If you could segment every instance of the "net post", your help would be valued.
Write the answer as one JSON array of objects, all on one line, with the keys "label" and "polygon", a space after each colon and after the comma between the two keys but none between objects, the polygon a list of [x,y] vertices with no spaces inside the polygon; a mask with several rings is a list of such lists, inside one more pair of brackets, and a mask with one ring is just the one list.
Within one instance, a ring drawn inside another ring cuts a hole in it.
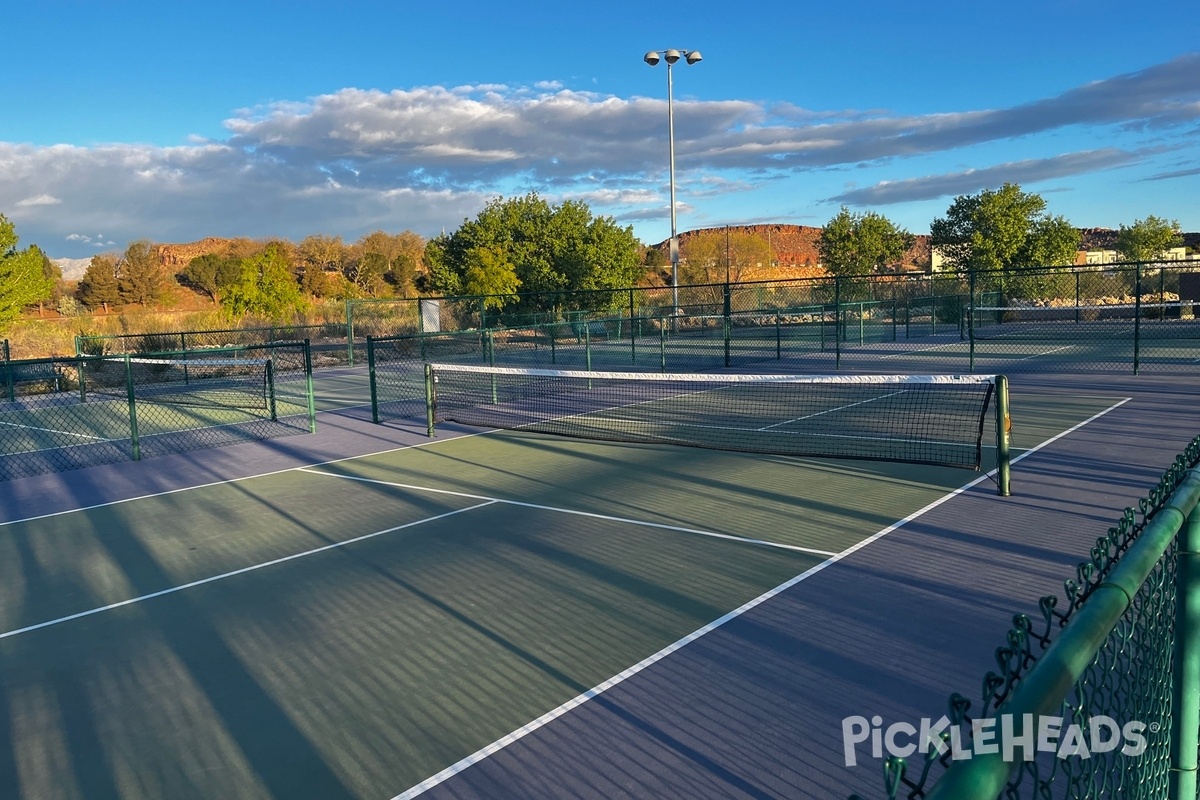
[{"label": "net post", "polygon": [[1142,311],[1142,290],[1143,264],[1139,261],[1136,267],[1135,296],[1135,305],[1133,371],[1135,375],[1139,373],[1140,359],[1140,335]]},{"label": "net post", "polygon": [[278,421],[277,410],[273,361],[273,355],[268,355],[265,366],[265,374],[266,390],[269,414],[272,421]]},{"label": "net post", "polygon": [[131,451],[132,459],[136,461],[141,459],[133,375],[130,355],[127,353],[123,355],[125,370],[127,399],[131,440]]},{"label": "net post", "polygon": [[366,338],[366,347],[368,366],[369,387],[372,418],[372,423],[379,424],[379,415],[377,393],[377,386],[375,352],[374,337],[369,334]]},{"label": "net post", "polygon": [[426,411],[427,437],[434,438],[435,434],[435,414],[436,398],[433,368],[431,364],[427,363],[424,366],[424,375]]},{"label": "net post", "polygon": [[1011,477],[1010,444],[1011,420],[1009,402],[1009,388],[1007,376],[997,375],[995,379],[996,409],[997,484],[999,495],[1006,497],[1011,495],[1010,481]]},{"label": "net post", "polygon": [[1200,507],[1194,507],[1185,519],[1177,538],[1175,633],[1173,667],[1170,744],[1169,799],[1174,800],[1197,797],[1198,742],[1200,727]]},{"label": "net post", "polygon": [[306,386],[306,401],[310,433],[315,433],[317,428],[314,396],[311,348],[310,338],[304,338],[303,343],[303,356]]}]

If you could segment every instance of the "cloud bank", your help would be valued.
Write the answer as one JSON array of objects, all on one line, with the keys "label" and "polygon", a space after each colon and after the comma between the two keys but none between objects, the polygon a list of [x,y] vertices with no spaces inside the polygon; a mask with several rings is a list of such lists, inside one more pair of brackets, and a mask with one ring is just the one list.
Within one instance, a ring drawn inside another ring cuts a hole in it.
[{"label": "cloud bank", "polygon": [[[138,238],[181,242],[209,235],[300,238],[316,231],[354,237],[373,229],[413,229],[428,236],[472,216],[491,197],[535,190],[552,199],[583,199],[596,211],[630,222],[666,218],[665,100],[580,92],[549,81],[530,87],[496,86],[425,87],[387,92],[347,89],[309,99],[242,110],[224,123],[229,136],[167,148],[132,144],[34,146],[0,142],[0,211],[16,222],[23,239],[76,256]],[[730,101],[676,101],[674,111],[680,180],[688,182],[690,201],[723,195],[750,197],[763,187],[801,175],[863,167],[885,167],[897,177],[819,199],[859,206],[892,205],[968,193],[1007,181],[1031,183],[1135,166],[1163,152],[1194,148],[1178,170],[1155,170],[1149,181],[1191,176],[1200,128],[1200,52],[1014,107],[909,116],[857,111],[813,113],[791,105]],[[1033,158],[961,167],[985,158],[986,146],[1056,133],[1070,133],[1061,142],[1106,143]],[[929,174],[930,162],[939,157],[944,165]]]}]

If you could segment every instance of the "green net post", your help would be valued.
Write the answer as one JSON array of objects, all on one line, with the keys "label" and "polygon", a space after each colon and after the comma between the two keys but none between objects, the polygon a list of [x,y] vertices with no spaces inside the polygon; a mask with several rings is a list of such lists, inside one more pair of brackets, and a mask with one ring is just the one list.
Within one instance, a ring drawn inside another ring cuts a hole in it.
[{"label": "green net post", "polygon": [[1143,265],[1139,262],[1136,268],[1135,291],[1135,314],[1133,344],[1133,371],[1135,375],[1139,373],[1140,349],[1140,335],[1142,311],[1142,288]]},{"label": "green net post", "polygon": [[132,459],[136,461],[141,458],[133,375],[130,355],[127,352],[124,356],[129,422],[131,438],[131,451]]},{"label": "green net post", "polygon": [[[353,357],[354,328],[353,319],[353,305],[351,300],[347,299],[345,308],[346,324],[347,358],[349,367],[354,365]],[[418,308],[418,326],[420,323],[420,314]]]},{"label": "green net post", "polygon": [[278,420],[276,399],[274,374],[273,356],[268,356],[265,367],[265,379],[269,416],[273,422]]},{"label": "green net post", "polygon": [[1173,669],[1169,790],[1169,800],[1197,798],[1198,736],[1200,729],[1200,509],[1194,508],[1186,518],[1177,540],[1176,609]]},{"label": "green net post", "polygon": [[310,433],[315,433],[317,428],[313,381],[313,375],[310,339],[306,338],[303,341],[303,354],[306,388],[306,397],[309,426]]},{"label": "green net post", "polygon": [[377,395],[376,368],[374,340],[373,336],[368,335],[366,338],[366,347],[368,368],[370,399],[373,423],[379,424],[379,415]]},{"label": "green net post", "polygon": [[1011,470],[1010,448],[1011,420],[1009,401],[1009,384],[1006,376],[998,375],[995,383],[996,407],[997,484],[999,496],[1010,496],[1011,492],[1010,482]]},{"label": "green net post", "polygon": [[427,436],[432,439],[435,435],[435,415],[436,397],[433,370],[431,364],[426,363],[424,366],[424,375],[427,431]]}]

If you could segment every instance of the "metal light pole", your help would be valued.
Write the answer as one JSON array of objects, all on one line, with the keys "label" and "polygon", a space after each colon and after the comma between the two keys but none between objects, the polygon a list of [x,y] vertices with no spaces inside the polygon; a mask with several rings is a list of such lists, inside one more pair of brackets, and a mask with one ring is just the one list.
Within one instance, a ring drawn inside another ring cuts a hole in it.
[{"label": "metal light pole", "polygon": [[672,269],[672,280],[674,315],[681,314],[678,297],[678,270],[679,250],[676,225],[675,149],[674,144],[672,67],[682,56],[689,65],[701,62],[702,57],[699,51],[670,49],[662,51],[650,51],[644,55],[644,61],[652,67],[657,65],[661,59],[667,63],[668,112],[669,134],[670,221],[671,225],[670,254]]}]

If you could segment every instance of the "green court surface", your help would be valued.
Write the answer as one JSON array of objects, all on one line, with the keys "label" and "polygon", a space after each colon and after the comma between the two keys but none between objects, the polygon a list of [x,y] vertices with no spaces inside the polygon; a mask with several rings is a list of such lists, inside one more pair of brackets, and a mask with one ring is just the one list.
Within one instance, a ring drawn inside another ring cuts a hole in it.
[{"label": "green court surface", "polygon": [[[968,471],[897,464],[771,457],[662,446],[589,443],[522,433],[487,433],[430,441],[422,446],[231,481],[0,525],[0,679],[10,725],[0,766],[0,796],[16,798],[73,797],[173,798],[258,797],[390,798],[976,479]],[[1120,403],[1120,397],[1031,394],[1013,389],[1013,446],[1016,455]]]}]

